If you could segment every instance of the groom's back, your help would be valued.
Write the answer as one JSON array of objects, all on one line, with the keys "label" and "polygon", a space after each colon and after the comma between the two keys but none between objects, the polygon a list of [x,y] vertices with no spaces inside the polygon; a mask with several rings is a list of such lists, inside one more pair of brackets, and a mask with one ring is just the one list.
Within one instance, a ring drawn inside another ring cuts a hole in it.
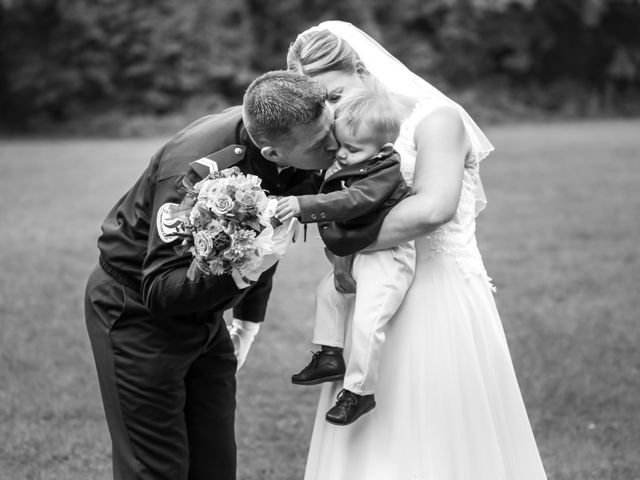
[{"label": "groom's back", "polygon": [[[130,189],[113,207],[102,224],[102,233],[98,240],[101,260],[128,277],[137,286],[141,285],[144,261],[150,248],[173,241],[170,236],[163,235],[162,227],[157,220],[159,210],[169,203],[181,203],[182,195],[179,188],[179,179],[191,170],[190,163],[237,143],[241,121],[241,107],[232,107],[219,114],[202,117],[183,129],[154,154],[148,166],[137,181]],[[246,149],[240,148],[220,151],[224,161],[233,164],[243,159]],[[177,261],[190,262],[187,257],[176,257]]]}]

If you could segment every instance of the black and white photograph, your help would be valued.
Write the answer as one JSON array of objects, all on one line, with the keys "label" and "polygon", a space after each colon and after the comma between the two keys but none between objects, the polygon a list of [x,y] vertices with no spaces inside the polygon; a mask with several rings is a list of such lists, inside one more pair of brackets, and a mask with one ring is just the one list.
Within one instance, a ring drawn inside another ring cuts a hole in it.
[{"label": "black and white photograph", "polygon": [[0,480],[640,480],[640,0],[237,0],[0,0],[0,370]]}]

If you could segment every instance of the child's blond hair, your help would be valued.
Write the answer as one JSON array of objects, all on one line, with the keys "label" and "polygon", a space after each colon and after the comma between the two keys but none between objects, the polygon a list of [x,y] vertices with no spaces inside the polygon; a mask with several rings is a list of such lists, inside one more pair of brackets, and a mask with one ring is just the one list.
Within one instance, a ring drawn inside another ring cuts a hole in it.
[{"label": "child's blond hair", "polygon": [[378,81],[369,76],[365,81],[364,86],[351,92],[339,102],[335,110],[335,118],[346,118],[346,123],[352,134],[354,135],[363,123],[371,128],[376,137],[380,139],[381,145],[395,142],[399,134],[402,121],[401,115],[396,102]]}]

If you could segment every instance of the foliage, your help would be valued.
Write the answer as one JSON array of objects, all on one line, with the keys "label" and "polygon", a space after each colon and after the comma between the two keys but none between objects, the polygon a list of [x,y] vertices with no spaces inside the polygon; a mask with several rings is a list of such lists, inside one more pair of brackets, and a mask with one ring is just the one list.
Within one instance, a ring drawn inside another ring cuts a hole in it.
[{"label": "foliage", "polygon": [[346,0],[338,3],[325,0],[287,0],[227,2],[218,0],[0,0],[0,106],[5,124],[29,126],[44,119],[58,123],[91,113],[118,110],[130,115],[178,112],[195,99],[205,105],[239,101],[244,88],[255,75],[266,70],[284,67],[286,49],[300,31],[325,19],[338,18],[350,21],[369,32],[414,70],[446,89],[455,91],[473,89],[509,95],[535,107],[553,111],[566,110],[568,106],[577,113],[640,109],[640,0],[397,0],[391,4],[382,0]]},{"label": "foliage", "polygon": [[95,0],[90,3],[82,0],[27,0],[4,7],[2,18],[2,69],[4,73],[0,103],[9,118],[23,121],[30,115],[45,114],[57,120],[65,120],[87,109],[99,110],[117,107],[132,112],[148,111],[160,113],[179,109],[184,101],[194,95],[215,92],[227,94],[234,89],[236,80],[243,78],[243,46],[242,9],[230,3],[193,0],[186,7],[175,0]]}]

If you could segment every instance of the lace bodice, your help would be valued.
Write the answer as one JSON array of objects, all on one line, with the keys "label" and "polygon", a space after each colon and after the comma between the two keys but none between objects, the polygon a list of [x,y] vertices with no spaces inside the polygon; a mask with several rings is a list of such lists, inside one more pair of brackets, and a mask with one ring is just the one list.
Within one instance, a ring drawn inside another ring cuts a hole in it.
[{"label": "lace bodice", "polygon": [[[476,241],[475,232],[475,220],[477,213],[478,190],[480,189],[479,164],[483,157],[472,150],[465,164],[461,194],[457,210],[453,219],[430,234],[415,240],[418,261],[427,260],[437,255],[450,255],[455,259],[465,276],[477,275],[485,279],[491,285],[491,280],[486,273]],[[401,131],[395,147],[401,156],[401,172],[407,184],[412,185],[416,156],[416,146],[414,140],[415,128],[422,119],[442,104],[427,99],[417,103],[412,113],[402,124]]]}]

